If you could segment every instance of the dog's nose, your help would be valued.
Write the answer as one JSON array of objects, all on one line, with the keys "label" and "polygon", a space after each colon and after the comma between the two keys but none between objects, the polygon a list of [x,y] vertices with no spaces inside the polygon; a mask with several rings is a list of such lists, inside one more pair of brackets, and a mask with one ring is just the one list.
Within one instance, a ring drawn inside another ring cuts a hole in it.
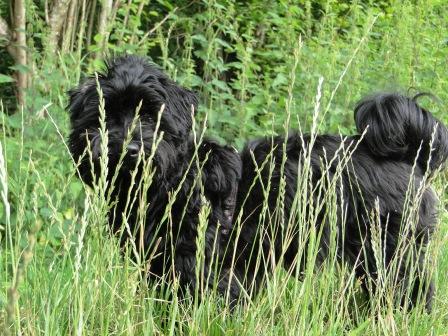
[{"label": "dog's nose", "polygon": [[140,150],[140,148],[138,144],[134,143],[129,143],[127,147],[127,153],[129,156],[133,158],[137,158],[139,154]]}]

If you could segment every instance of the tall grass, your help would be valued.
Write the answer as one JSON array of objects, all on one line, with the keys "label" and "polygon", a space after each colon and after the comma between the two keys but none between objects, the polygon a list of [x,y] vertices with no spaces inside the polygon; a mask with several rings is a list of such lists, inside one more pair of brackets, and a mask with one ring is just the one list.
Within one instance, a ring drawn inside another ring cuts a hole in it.
[{"label": "tall grass", "polygon": [[[260,220],[267,217],[288,228],[284,237],[285,247],[292,241],[292,230],[300,230],[303,241],[293,268],[287,271],[261,256],[258,250],[258,266],[271,274],[260,295],[250,302],[244,301],[232,311],[224,299],[213,292],[199,288],[189,297],[178,296],[177,281],[165,283],[163,278],[148,282],[141,276],[148,258],[139,258],[139,247],[132,244],[128,250],[120,251],[119,238],[107,234],[108,188],[107,156],[102,156],[101,175],[92,191],[88,191],[81,212],[74,213],[68,230],[63,230],[63,244],[58,251],[47,242],[42,242],[35,247],[36,235],[42,224],[36,202],[37,197],[42,197],[50,204],[50,218],[57,226],[62,224],[55,197],[48,190],[31,157],[28,164],[29,173],[38,179],[30,198],[24,188],[19,195],[22,200],[31,198],[32,213],[29,218],[22,218],[18,227],[14,228],[8,215],[5,238],[7,243],[2,254],[2,267],[9,272],[7,284],[6,312],[2,322],[5,332],[29,334],[87,334],[98,335],[121,334],[284,334],[338,334],[342,333],[395,334],[407,333],[426,334],[438,328],[444,330],[443,316],[446,303],[437,304],[434,312],[428,315],[422,303],[410,312],[396,309],[396,281],[389,279],[393,272],[387,272],[381,262],[382,244],[380,231],[371,241],[376,245],[379,273],[375,291],[368,293],[369,299],[364,298],[353,269],[337,262],[337,238],[333,236],[326,260],[321,265],[319,242],[323,226],[318,225],[323,208],[331,231],[336,232],[336,219],[341,206],[338,202],[336,189],[343,170],[350,162],[350,157],[356,146],[347,148],[341,145],[342,160],[334,177],[324,174],[317,184],[310,185],[310,148],[304,148],[305,162],[298,181],[298,190],[289,222],[285,223],[282,215],[284,187],[280,193],[276,214],[270,213],[266,202]],[[3,205],[9,204],[8,185],[3,149],[0,156]],[[413,227],[418,194],[409,196],[408,215],[403,221],[405,230]],[[321,80],[316,95],[313,120],[316,125],[319,121]],[[428,258],[436,260],[442,239],[437,235]],[[204,232],[209,210],[205,206],[200,216],[199,232]],[[197,263],[201,266],[203,246],[202,233],[198,234]],[[330,157],[323,164],[322,171],[328,171],[332,162]],[[102,121],[102,142],[106,144],[107,130]],[[405,245],[397,257],[399,261],[407,255]],[[21,242],[22,230],[29,231],[27,241]],[[272,155],[263,165],[273,167]],[[264,192],[267,200],[271,186],[267,184]],[[199,266],[196,271],[198,279],[204,276]],[[104,104],[100,104],[101,115],[104,121]],[[128,232],[133,235],[138,244],[138,232]],[[144,189],[147,181],[143,180],[138,187]],[[65,190],[70,182],[70,178],[60,189]],[[144,210],[140,219],[144,223],[145,215]],[[267,233],[259,232],[260,240]],[[168,216],[171,203],[166,207]],[[129,230],[124,220],[124,230]],[[237,227],[242,224],[239,216]],[[372,212],[373,219],[378,217]]]},{"label": "tall grass", "polygon": [[[366,295],[352,269],[336,261],[337,239],[333,238],[325,263],[319,264],[317,216],[325,204],[328,223],[335,223],[337,214],[345,215],[337,199],[337,181],[354,148],[341,148],[342,162],[334,179],[324,176],[317,186],[310,186],[309,148],[304,148],[305,157],[289,222],[282,222],[282,192],[278,199],[277,213],[271,214],[264,203],[263,216],[276,218],[280,225],[301,230],[300,236],[310,240],[298,253],[296,264],[288,271],[259,257],[258,268],[269,268],[270,276],[259,296],[249,302],[243,302],[231,311],[225,299],[212,290],[203,295],[200,287],[187,298],[178,296],[178,282],[146,281],[142,275],[152,254],[142,256],[138,244],[120,250],[119,237],[112,237],[107,229],[107,213],[110,209],[105,176],[107,162],[103,162],[103,177],[93,191],[81,184],[63,140],[67,133],[67,117],[63,110],[66,103],[65,90],[79,80],[82,72],[99,68],[77,52],[41,62],[39,53],[32,54],[36,67],[34,84],[29,93],[31,99],[23,112],[10,117],[1,111],[0,184],[0,333],[31,335],[146,335],[161,334],[254,335],[277,334],[310,335],[344,334],[355,335],[420,335],[443,334],[448,327],[448,286],[444,277],[448,267],[446,244],[445,176],[424,182],[416,193],[409,192],[404,228],[413,228],[417,202],[426,184],[434,184],[441,198],[439,229],[426,255],[429,274],[433,273],[437,288],[433,312],[426,313],[422,303],[410,311],[396,309],[394,279],[380,266],[379,283]],[[390,4],[383,12],[374,6],[364,7],[355,1],[342,16],[327,2],[328,10],[316,21],[311,2],[306,2],[301,40],[299,40],[297,19],[279,4],[267,11],[256,7],[246,12],[237,12],[231,0],[224,9],[219,3],[206,1],[202,14],[190,18],[177,9],[151,35],[132,47],[139,53],[148,53],[181,83],[198,90],[202,105],[195,115],[198,124],[207,119],[207,133],[241,146],[247,138],[266,134],[287,133],[291,127],[317,134],[323,132],[352,132],[352,104],[366,92],[391,86],[412,87],[431,90],[446,103],[430,106],[442,120],[448,121],[442,113],[447,105],[446,24],[447,7],[440,1],[424,1],[416,5],[407,1]],[[147,172],[140,188],[146,190],[151,182],[152,160],[151,156],[144,161]],[[381,232],[377,231],[376,245],[377,261],[381,265]],[[223,52],[237,54],[236,61],[228,65],[222,58]],[[205,206],[201,213],[200,228],[206,226],[208,210]],[[235,73],[230,83],[223,78],[228,69]],[[259,20],[244,24],[249,11]],[[272,160],[258,165],[272,170]],[[198,60],[204,63],[200,73],[196,74]],[[271,186],[266,184],[263,195],[269,196]],[[396,267],[407,256],[404,248]],[[144,224],[144,208],[140,212],[139,223]],[[130,231],[124,219],[123,234]],[[321,201],[310,203],[315,193]],[[290,242],[291,232],[287,231],[285,242]],[[324,172],[331,162],[322,162]],[[169,224],[169,204],[165,223]],[[264,45],[258,44],[264,33]],[[378,217],[373,210],[372,223]],[[197,133],[198,143],[204,133]],[[240,216],[235,226],[242,226]],[[203,243],[199,234],[198,247]],[[182,48],[177,47],[182,36]],[[103,138],[108,136],[103,126]]]}]

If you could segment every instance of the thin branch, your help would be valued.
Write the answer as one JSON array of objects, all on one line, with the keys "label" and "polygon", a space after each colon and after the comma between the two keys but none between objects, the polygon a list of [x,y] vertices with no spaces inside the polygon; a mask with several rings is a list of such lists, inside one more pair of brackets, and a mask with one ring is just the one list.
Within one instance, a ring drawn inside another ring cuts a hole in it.
[{"label": "thin branch", "polygon": [[17,98],[19,105],[23,106],[25,102],[25,90],[27,87],[27,71],[26,73],[27,60],[26,27],[26,23],[25,0],[15,0],[14,7],[14,19],[15,41],[15,63],[22,67],[17,70],[16,74],[17,80]]},{"label": "thin branch", "polygon": [[169,13],[159,22],[140,39],[139,45],[143,43],[148,37],[149,36],[153,34],[165,21],[169,19],[172,14],[174,14],[178,7],[176,7]]}]

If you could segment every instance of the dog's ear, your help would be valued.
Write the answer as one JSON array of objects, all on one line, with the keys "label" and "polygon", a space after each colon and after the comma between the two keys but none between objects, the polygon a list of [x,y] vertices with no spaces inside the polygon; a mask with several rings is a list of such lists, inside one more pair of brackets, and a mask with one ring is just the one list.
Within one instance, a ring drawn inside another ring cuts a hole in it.
[{"label": "dog's ear", "polygon": [[96,92],[95,82],[91,77],[78,86],[68,91],[69,100],[68,104],[67,109],[70,115],[70,118],[72,122],[80,117],[84,109],[87,96],[93,92],[94,95]]},{"label": "dog's ear", "polygon": [[183,88],[181,88],[184,103],[189,109],[190,114],[191,116],[192,111],[195,115],[197,110],[198,104],[198,99],[196,94],[191,90]]},{"label": "dog's ear", "polygon": [[173,83],[170,87],[170,92],[168,92],[167,109],[175,120],[179,131],[181,128],[184,136],[188,134],[191,130],[192,126],[192,114],[196,113],[198,105],[198,99],[196,95],[193,91],[186,89]]}]

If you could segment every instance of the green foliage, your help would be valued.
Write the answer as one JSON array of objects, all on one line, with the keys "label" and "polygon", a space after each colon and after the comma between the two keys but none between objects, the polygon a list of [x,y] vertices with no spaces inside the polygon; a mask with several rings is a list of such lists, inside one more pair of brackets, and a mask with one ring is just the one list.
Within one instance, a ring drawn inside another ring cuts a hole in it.
[{"label": "green foliage", "polygon": [[[173,287],[160,289],[141,281],[141,271],[105,232],[105,215],[96,208],[85,208],[94,195],[89,195],[76,177],[72,162],[64,143],[68,133],[67,90],[77,84],[86,72],[102,70],[102,60],[92,57],[103,37],[93,34],[89,45],[86,36],[81,36],[82,46],[68,53],[48,52],[45,48],[48,31],[45,21],[44,1],[27,1],[27,27],[29,68],[32,74],[26,105],[23,110],[14,111],[13,61],[4,49],[0,49],[0,97],[4,105],[0,119],[0,140],[8,172],[6,184],[0,181],[0,192],[7,186],[11,215],[7,222],[7,204],[0,200],[0,330],[6,326],[7,315],[5,309],[11,300],[8,296],[23,253],[34,235],[36,240],[26,274],[17,290],[20,296],[13,310],[20,319],[14,322],[26,334],[62,335],[80,333],[96,335],[121,334],[304,334],[308,335],[339,334],[361,335],[406,334],[423,335],[444,333],[447,328],[448,288],[444,275],[448,269],[448,251],[439,244],[440,252],[436,277],[438,289],[434,313],[428,315],[419,308],[411,312],[368,310],[358,283],[333,265],[328,265],[317,275],[310,274],[300,283],[281,271],[277,272],[264,293],[249,307],[240,307],[230,314],[222,299],[211,295],[196,306],[191,298],[179,303]],[[440,98],[440,102],[423,101],[437,116],[447,123],[448,81],[447,7],[444,0],[408,1],[237,1],[233,0],[173,1],[123,1],[109,27],[108,56],[125,53],[147,55],[180,83],[197,91],[201,102],[196,118],[199,125],[207,116],[208,126],[207,133],[240,148],[251,137],[283,133],[288,109],[291,113],[291,128],[310,129],[319,79],[323,79],[319,132],[353,133],[353,105],[360,97],[375,90],[393,89],[430,91]],[[446,231],[447,214],[441,207],[442,239]],[[446,178],[437,180],[437,191],[444,192],[446,185]],[[0,5],[0,15],[8,14],[8,8],[3,1]]]}]

